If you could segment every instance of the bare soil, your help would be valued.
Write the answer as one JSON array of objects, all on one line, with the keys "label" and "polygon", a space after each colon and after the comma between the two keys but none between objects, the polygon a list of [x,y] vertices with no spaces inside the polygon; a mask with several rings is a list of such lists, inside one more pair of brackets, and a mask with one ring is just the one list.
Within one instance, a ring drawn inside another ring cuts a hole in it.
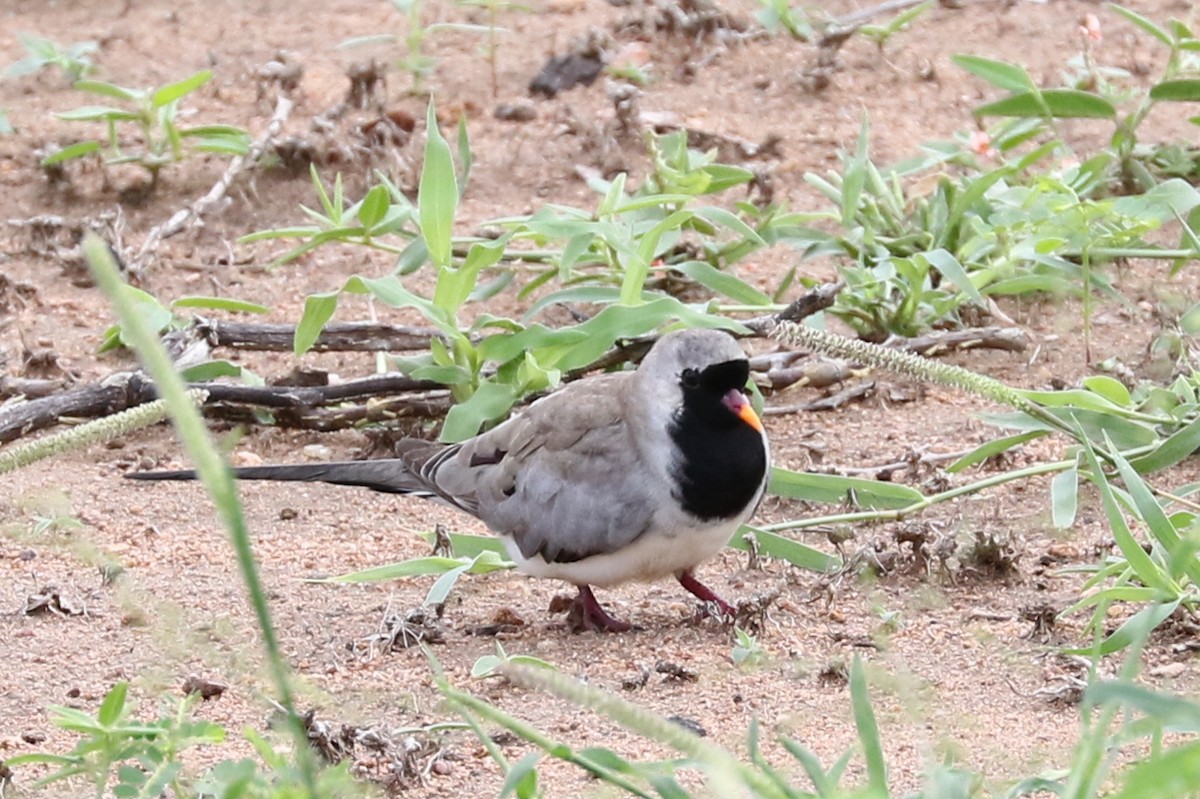
[{"label": "bare soil", "polygon": [[[701,574],[726,597],[781,591],[758,637],[767,659],[749,668],[732,662],[732,631],[696,619],[695,604],[672,583],[602,591],[602,602],[643,629],[621,635],[571,634],[547,608],[564,586],[503,573],[461,581],[442,621],[447,635],[434,649],[450,679],[572,746],[605,745],[631,757],[666,755],[603,718],[499,682],[470,680],[471,665],[496,647],[549,660],[565,672],[702,727],[712,740],[739,749],[753,717],[798,739],[828,763],[856,742],[844,674],[856,653],[867,659],[893,781],[902,791],[917,788],[923,766],[950,757],[994,784],[1066,764],[1081,723],[1069,688],[1082,674],[1053,647],[1081,640],[1081,617],[1037,630],[1038,609],[1061,610],[1078,597],[1080,579],[1063,569],[1096,562],[1107,545],[1102,513],[1088,496],[1077,529],[1061,533],[1050,525],[1045,484],[1009,486],[935,511],[916,522],[857,530],[846,551],[893,557],[891,569],[878,578],[822,578],[774,563],[750,571],[742,555],[728,550]],[[550,99],[529,99],[526,86],[548,57],[591,28],[640,47],[657,78],[642,90],[640,109],[672,113],[691,128],[757,142],[778,135],[779,154],[751,164],[773,175],[776,199],[802,211],[822,206],[802,174],[834,168],[869,115],[874,156],[883,163],[912,155],[921,143],[972,129],[971,107],[994,95],[949,62],[959,52],[1017,61],[1050,86],[1080,46],[1079,20],[1094,12],[1104,25],[1098,58],[1150,81],[1163,64],[1154,43],[1101,5],[1073,0],[936,6],[882,52],[860,36],[847,41],[823,90],[810,88],[817,49],[788,39],[620,32],[635,10],[590,0],[539,0],[532,12],[502,11],[495,97],[479,34],[441,29],[426,39],[437,68],[430,82],[448,122],[466,113],[476,162],[461,218],[462,229],[549,203],[594,204],[575,167],[645,174],[643,148],[604,144],[614,112],[601,80]],[[165,426],[45,462],[4,478],[0,507],[0,759],[31,750],[62,751],[71,739],[49,723],[49,704],[93,709],[115,681],[129,680],[145,714],[192,675],[229,686],[197,711],[232,731],[268,726],[270,685],[231,547],[198,485],[133,485],[120,478],[130,468],[180,462],[179,445]],[[483,533],[475,521],[432,504],[331,487],[249,484],[243,498],[282,645],[301,685],[301,703],[327,722],[390,730],[452,720],[421,651],[370,646],[387,615],[419,607],[430,579],[341,587],[302,581],[424,555],[432,526]],[[185,105],[199,122],[240,124],[258,134],[273,111],[256,87],[258,70],[281,51],[305,70],[285,134],[311,138],[310,121],[345,97],[347,64],[371,56],[394,61],[403,46],[336,50],[347,38],[405,29],[389,3],[242,0],[153,2],[7,0],[0,13],[0,61],[19,58],[18,31],[63,41],[99,40],[99,76],[127,86],[159,85],[209,66],[217,77]],[[391,258],[327,247],[287,267],[266,270],[279,244],[235,244],[246,232],[301,222],[298,203],[316,203],[306,169],[242,179],[202,225],[162,243],[142,287],[164,300],[191,294],[220,294],[269,303],[271,321],[296,322],[306,294],[339,287],[348,274],[386,275]],[[38,152],[88,132],[52,114],[90,101],[50,72],[0,83],[0,102],[18,132],[0,139],[0,222],[51,214],[78,221],[120,211],[119,231],[132,244],[215,183],[225,161],[200,157],[166,169],[153,193],[138,172],[70,166],[67,181],[50,182],[38,166]],[[923,453],[963,452],[995,434],[973,414],[987,408],[960,394],[882,376],[872,398],[832,413],[767,417],[774,458],[787,468],[868,468]],[[42,255],[27,228],[8,226],[0,256],[0,364],[8,375],[63,377],[86,384],[132,364],[127,355],[95,355],[111,311],[70,262]],[[1036,342],[1026,354],[972,353],[951,360],[1022,387],[1072,383],[1087,372],[1078,308],[1028,300],[1002,307]],[[1157,329],[1151,312],[1162,291],[1190,292],[1190,282],[1162,285],[1162,270],[1134,264],[1118,278],[1131,303],[1101,307],[1095,318],[1093,352],[1138,367]],[[417,753],[411,796],[492,796],[502,779],[473,736],[458,732]],[[270,462],[354,456],[365,437],[255,429],[236,442],[237,456]],[[363,156],[327,145],[326,179],[340,169],[353,196],[376,167],[411,188],[421,153],[419,135]],[[920,563],[899,539],[915,534],[967,544],[980,535],[1000,540],[1008,567],[992,571],[964,557],[946,569]],[[372,355],[271,355],[244,359],[268,379],[303,365],[357,377],[373,371]],[[1189,656],[1160,641],[1146,654],[1152,682],[1187,693],[1197,686]],[[426,101],[408,93],[409,76],[392,70],[379,96],[387,112],[422,120]],[[575,769],[547,761],[542,774],[550,796],[597,796],[598,788]],[[743,269],[742,277],[772,289],[796,256],[773,250]],[[338,318],[417,323],[415,315],[347,300]],[[1084,153],[1105,141],[1103,125],[1072,124],[1064,132]],[[1187,15],[1187,2],[1146,0],[1137,10],[1155,19]],[[484,21],[483,14],[431,3],[426,21]],[[54,586],[66,612],[23,612],[29,599]],[[500,103],[529,103],[537,116],[526,122],[500,121],[492,113]],[[1183,115],[1151,120],[1147,136],[1178,137],[1186,128]],[[768,500],[759,518],[771,521],[817,511]],[[1055,456],[1053,443],[1028,447],[1017,457],[1031,463]],[[97,561],[118,561],[125,572],[111,585],[102,581]],[[835,265],[812,261],[801,268],[816,279],[832,279]],[[359,749],[360,770],[383,773],[388,765]],[[660,662],[681,667],[697,679],[672,679],[655,669]],[[376,112],[353,112],[340,131],[354,145],[353,125]],[[725,10],[750,20],[757,6],[732,0]],[[45,517],[73,517],[80,525],[38,528]],[[528,747],[502,738],[505,755],[518,760]],[[26,786],[42,772],[30,767],[15,775]],[[919,481],[939,477],[926,470],[895,478]],[[797,389],[771,403],[816,396]],[[238,743],[209,758],[247,753]],[[844,14],[855,6],[836,1],[825,10]]]}]

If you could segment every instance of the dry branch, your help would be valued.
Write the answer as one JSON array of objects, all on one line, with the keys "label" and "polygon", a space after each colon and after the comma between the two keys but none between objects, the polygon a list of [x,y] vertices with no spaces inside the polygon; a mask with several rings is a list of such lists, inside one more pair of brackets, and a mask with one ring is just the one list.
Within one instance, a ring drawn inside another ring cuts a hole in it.
[{"label": "dry branch", "polygon": [[[435,328],[429,327],[390,325],[372,322],[349,322],[345,323],[331,323],[325,326],[311,349],[318,351],[404,351],[427,350],[433,337],[441,335]],[[196,323],[196,331],[213,346],[247,350],[292,351],[296,326],[286,324],[261,324],[202,319]]]}]

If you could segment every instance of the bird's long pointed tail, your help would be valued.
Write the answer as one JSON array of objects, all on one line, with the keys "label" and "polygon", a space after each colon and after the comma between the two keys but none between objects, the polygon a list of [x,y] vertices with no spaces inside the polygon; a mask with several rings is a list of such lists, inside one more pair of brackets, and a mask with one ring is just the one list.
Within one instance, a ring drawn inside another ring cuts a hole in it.
[{"label": "bird's long pointed tail", "polygon": [[[359,486],[382,492],[430,494],[428,488],[414,476],[400,459],[337,462],[314,464],[273,465],[232,468],[233,475],[240,480],[321,482],[340,485]],[[193,480],[198,478],[194,470],[128,472],[125,478],[137,480]]]}]

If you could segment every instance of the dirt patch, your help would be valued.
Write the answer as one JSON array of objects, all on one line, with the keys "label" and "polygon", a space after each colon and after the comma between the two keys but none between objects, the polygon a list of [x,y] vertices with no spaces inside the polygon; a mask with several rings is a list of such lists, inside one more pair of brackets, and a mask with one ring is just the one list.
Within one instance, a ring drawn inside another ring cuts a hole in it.
[{"label": "dirt patch", "polygon": [[[821,580],[772,563],[753,571],[731,550],[704,569],[717,592],[736,597],[780,591],[758,634],[765,656],[754,665],[735,664],[731,632],[696,620],[692,601],[671,585],[631,586],[604,592],[601,600],[645,629],[627,634],[573,636],[547,610],[561,586],[501,573],[463,581],[440,620],[435,651],[450,678],[571,745],[603,744],[631,757],[665,755],[605,720],[501,683],[468,678],[473,661],[502,645],[702,728],[713,741],[741,748],[751,718],[782,728],[829,763],[855,742],[844,669],[857,652],[868,660],[893,779],[900,791],[916,788],[922,765],[951,756],[995,782],[1065,763],[1080,726],[1074,706],[1039,691],[1070,682],[1052,646],[1081,635],[1070,621],[1049,628],[1045,619],[1077,597],[1078,581],[1060,566],[1094,561],[1106,540],[1095,503],[1081,508],[1079,528],[1066,535],[1051,527],[1044,484],[1014,485],[931,513],[917,528],[858,529],[843,550],[890,558],[867,579]],[[667,114],[732,142],[769,143],[775,200],[805,211],[821,205],[802,174],[834,168],[869,114],[874,154],[883,163],[911,155],[920,143],[971,129],[970,109],[989,94],[948,60],[957,51],[1017,61],[1051,85],[1078,44],[1078,21],[1086,12],[1101,15],[1106,63],[1153,75],[1162,56],[1140,32],[1090,2],[980,3],[934,8],[882,52],[858,37],[845,43],[823,91],[810,90],[817,51],[788,39],[706,31],[630,29],[631,7],[555,1],[534,13],[505,12],[494,79],[477,35],[448,29],[429,36],[433,87],[446,113],[467,115],[476,164],[461,215],[462,229],[549,203],[594,204],[578,168],[646,173],[642,146],[606,147],[596,136],[617,114],[602,81],[531,100],[527,84],[573,38],[599,28],[638,48],[656,76],[637,101],[641,110]],[[119,478],[130,466],[174,462],[180,450],[165,427],[28,468],[5,480],[0,508],[0,638],[5,642],[0,687],[0,758],[33,748],[60,751],[68,739],[48,722],[48,704],[93,708],[115,680],[130,679],[147,712],[158,692],[178,692],[185,679],[224,687],[197,711],[233,731],[268,723],[261,694],[270,692],[233,555],[200,489],[191,485],[132,485]],[[337,587],[300,581],[418,556],[433,525],[483,534],[480,524],[439,506],[329,487],[250,484],[242,492],[283,646],[327,738],[367,769],[392,769],[391,755],[363,745],[369,734],[448,720],[423,655],[394,632],[426,592],[426,581]],[[311,138],[311,122],[347,97],[346,67],[373,54],[334,48],[349,37],[405,30],[389,4],[227,2],[49,4],[16,0],[0,11],[0,52],[18,53],[15,33],[26,30],[64,42],[95,39],[103,77],[125,85],[157,85],[207,67],[217,74],[190,105],[199,119],[263,130],[274,109],[260,94],[261,70],[282,52],[303,70],[285,135]],[[264,269],[278,245],[232,243],[247,232],[298,222],[298,204],[315,202],[305,171],[267,173],[237,184],[200,226],[164,242],[142,281],[163,300],[196,293],[270,300],[272,321],[295,322],[308,293],[336,288],[350,274],[386,275],[392,257],[325,248],[282,269]],[[84,101],[50,71],[0,85],[0,102],[18,133],[0,139],[0,222],[48,215],[107,224],[133,241],[211,188],[224,162],[199,158],[165,169],[155,192],[142,192],[139,173],[72,166],[66,181],[51,182],[38,166],[38,153],[79,133],[52,115]],[[47,242],[25,227],[9,227],[0,261],[0,363],[7,373],[91,381],[130,363],[123,355],[95,356],[110,310],[64,255],[74,241]],[[981,406],[957,393],[883,377],[873,399],[830,413],[768,418],[775,462],[792,468],[877,466],[922,453],[962,452],[994,435],[974,414]],[[1037,339],[1035,354],[972,353],[950,359],[1017,385],[1040,387],[1086,374],[1078,309],[1025,301],[1003,309]],[[405,120],[423,119],[425,100],[407,94],[408,76],[391,70],[357,89],[380,97],[394,140],[365,158],[352,145],[382,126],[358,130],[345,151],[324,150],[326,177],[341,168],[352,196],[376,168],[412,188],[420,153]],[[404,784],[412,795],[491,795],[501,780],[475,739],[458,733],[412,749]],[[1100,309],[1092,346],[1138,364],[1156,328],[1137,304]],[[237,444],[268,462],[296,460],[308,444],[345,458],[366,444],[362,436],[255,430]],[[274,377],[302,365],[358,376],[374,369],[370,355],[309,355],[248,358],[259,373]],[[795,260],[794,252],[768,251],[740,276],[770,290]],[[547,762],[542,776],[551,796],[573,796],[593,790],[577,770]],[[1153,301],[1158,274],[1133,266],[1119,278],[1127,297]],[[338,318],[416,323],[416,316],[346,301]],[[938,540],[982,546],[974,566],[938,564]],[[1101,127],[1072,122],[1064,133],[1082,149],[1101,142]],[[1187,3],[1153,0],[1138,9],[1155,20],[1188,12]],[[1183,116],[1151,120],[1147,135],[1179,138]],[[759,518],[776,521],[804,510],[770,499]],[[472,21],[473,15],[445,4],[425,21]],[[1031,462],[1055,455],[1050,444],[1036,444],[1019,455]],[[833,264],[814,262],[803,268],[818,280],[833,277]],[[748,21],[758,6],[732,3],[727,13]],[[1191,670],[1169,676],[1185,691],[1196,684]],[[501,740],[514,761],[525,748]]]}]

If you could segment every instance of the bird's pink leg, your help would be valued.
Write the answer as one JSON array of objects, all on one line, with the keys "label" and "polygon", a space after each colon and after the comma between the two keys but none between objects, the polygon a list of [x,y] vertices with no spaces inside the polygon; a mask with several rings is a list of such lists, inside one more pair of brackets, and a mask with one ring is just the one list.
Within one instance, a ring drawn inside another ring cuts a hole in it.
[{"label": "bird's pink leg", "polygon": [[688,591],[704,602],[714,606],[719,610],[722,617],[736,618],[736,609],[726,601],[694,577],[690,570],[685,570],[677,576],[679,583]]},{"label": "bird's pink leg", "polygon": [[588,585],[577,585],[578,593],[568,613],[568,624],[573,633],[585,630],[599,632],[622,632],[629,631],[633,626],[629,623],[618,620],[609,615],[599,603]]}]

